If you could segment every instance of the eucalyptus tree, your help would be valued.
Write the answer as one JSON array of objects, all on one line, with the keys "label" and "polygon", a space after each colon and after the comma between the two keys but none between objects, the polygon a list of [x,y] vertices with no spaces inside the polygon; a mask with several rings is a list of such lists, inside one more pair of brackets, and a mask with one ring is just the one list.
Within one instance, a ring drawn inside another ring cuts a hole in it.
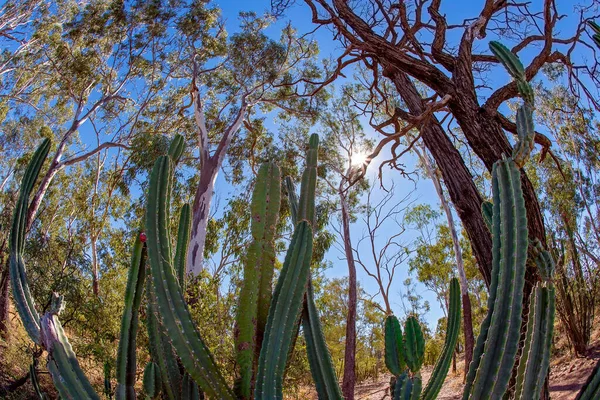
[{"label": "eucalyptus tree", "polygon": [[[316,95],[320,73],[316,63],[317,47],[316,42],[298,35],[290,25],[284,27],[278,40],[269,38],[265,31],[272,21],[269,16],[259,17],[252,13],[242,13],[240,31],[227,39],[222,30],[208,41],[216,50],[211,54],[207,54],[205,43],[209,39],[194,31],[184,31],[188,45],[185,51],[181,74],[190,77],[191,105],[193,109],[197,147],[199,151],[199,176],[193,204],[193,218],[190,244],[187,257],[187,272],[195,276],[202,270],[207,229],[215,182],[233,142],[243,140],[241,131],[246,130],[256,141],[261,139],[255,133],[262,130],[260,114],[278,109],[286,114],[299,115],[305,118],[314,118],[314,110],[318,108],[324,93]],[[194,27],[206,20],[202,17],[191,16],[185,27]]]},{"label": "eucalyptus tree", "polygon": [[[494,70],[498,62],[494,57],[479,50],[478,40],[489,37],[511,42],[513,53],[520,54],[528,52],[534,56],[525,67],[527,79],[532,80],[545,64],[560,63],[565,67],[565,75],[574,94],[598,109],[598,77],[595,73],[597,57],[592,57],[592,65],[587,66],[585,54],[597,51],[585,29],[587,21],[594,16],[595,5],[582,2],[571,3],[548,0],[532,6],[503,1],[485,1],[469,15],[461,14],[456,21],[444,14],[455,3],[443,0],[406,2],[386,1],[305,0],[315,25],[329,27],[343,46],[337,61],[341,70],[354,63],[371,69],[373,76],[371,87],[375,96],[386,82],[405,103],[407,108],[393,107],[388,111],[392,117],[386,126],[393,129],[395,120],[418,124],[424,142],[441,171],[451,199],[455,205],[470,240],[482,274],[488,284],[491,270],[491,238],[479,211],[482,199],[475,186],[468,167],[442,126],[444,120],[452,121],[461,128],[463,138],[490,171],[494,162],[509,154],[512,148],[507,134],[515,133],[515,124],[502,113],[501,105],[517,96],[517,82],[499,85],[488,79],[488,73]],[[522,182],[525,194],[530,238],[546,242],[545,228],[533,187],[527,176],[522,172]],[[447,117],[429,112],[429,108],[445,98]],[[544,153],[552,143],[545,135],[537,134],[535,140]],[[274,2],[274,11],[282,13],[295,1],[285,0]],[[527,296],[538,277],[530,268],[525,290]],[[421,97],[415,86],[417,82],[428,87],[427,99]],[[561,25],[568,18],[573,24],[568,29],[561,29]]]}]

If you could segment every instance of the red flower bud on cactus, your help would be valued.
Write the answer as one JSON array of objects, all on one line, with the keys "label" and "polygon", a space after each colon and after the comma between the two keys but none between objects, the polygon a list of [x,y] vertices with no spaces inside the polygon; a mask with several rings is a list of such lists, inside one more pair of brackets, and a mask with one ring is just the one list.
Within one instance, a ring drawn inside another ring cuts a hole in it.
[{"label": "red flower bud on cactus", "polygon": [[146,234],[143,232],[141,232],[139,238],[140,236],[140,241],[144,243],[146,242],[147,238]]}]

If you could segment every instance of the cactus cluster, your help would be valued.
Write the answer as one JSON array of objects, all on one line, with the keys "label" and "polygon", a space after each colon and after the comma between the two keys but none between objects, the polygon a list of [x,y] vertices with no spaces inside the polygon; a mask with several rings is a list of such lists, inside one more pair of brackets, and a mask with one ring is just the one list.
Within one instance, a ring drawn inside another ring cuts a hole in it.
[{"label": "cactus cluster", "polygon": [[[175,251],[169,234],[171,189],[175,167],[184,150],[183,138],[177,134],[167,154],[157,160],[150,176],[144,234],[136,238],[129,273],[116,367],[117,382],[116,399],[136,399],[136,336],[138,328],[138,311],[145,291],[151,360],[146,365],[143,378],[144,394],[151,399],[162,397],[170,400],[210,398],[219,399],[281,399],[286,365],[301,323],[306,341],[309,362],[319,399],[341,399],[342,395],[321,328],[310,280],[317,173],[318,135],[311,136],[298,200],[291,177],[284,179],[294,231],[276,286],[272,289],[275,255],[274,241],[281,199],[281,179],[279,169],[275,163],[264,163],[259,170],[251,203],[252,223],[251,228],[252,240],[245,258],[244,275],[236,321],[236,342],[238,374],[234,379],[224,377],[192,320],[185,298],[185,260],[190,230],[191,211],[188,204],[181,208]],[[533,92],[527,82],[524,68],[516,56],[499,43],[492,42],[490,47],[515,80],[524,102],[517,114],[518,141],[511,157],[496,161],[492,174],[493,203],[482,203],[483,217],[493,236],[493,269],[488,301],[488,313],[482,324],[463,394],[463,399],[499,399],[506,396],[513,371],[517,365],[514,396],[519,399],[539,399],[548,368],[555,310],[552,257],[539,243],[529,244],[524,198],[520,183],[520,169],[527,160],[533,144]],[[25,173],[14,214],[10,240],[10,275],[15,304],[27,332],[33,341],[47,351],[47,367],[62,399],[100,399],[81,369],[60,323],[59,315],[64,305],[61,296],[54,295],[48,312],[40,317],[28,287],[24,258],[25,222],[30,196],[49,149],[51,142],[44,140],[34,155]],[[413,317],[407,318],[403,333],[397,317],[390,315],[385,320],[385,362],[393,376],[390,388],[394,399],[435,399],[446,377],[459,335],[461,306],[458,281],[453,279],[450,286],[448,318],[444,348],[424,389],[420,372],[424,355],[424,338],[418,321]],[[537,266],[541,281],[536,284],[529,306],[522,301],[527,261]],[[600,367],[579,395],[581,399],[594,399],[600,391]],[[529,310],[522,356],[517,360],[523,308]],[[105,395],[112,397],[109,368],[105,372]],[[34,385],[40,398],[44,398],[36,379]]]},{"label": "cactus cluster", "polygon": [[390,382],[390,392],[394,400],[435,399],[440,391],[449,369],[452,358],[458,339],[460,329],[461,307],[459,284],[457,278],[453,278],[450,285],[449,302],[449,309],[444,346],[436,363],[426,387],[422,389],[421,367],[424,359],[425,347],[425,340],[418,320],[413,316],[409,316],[406,321],[403,335],[399,320],[393,315],[386,316],[384,326],[385,348],[385,360],[386,366],[393,376]]},{"label": "cactus cluster", "polygon": [[[274,244],[281,199],[281,179],[278,165],[268,162],[261,166],[256,180],[251,207],[252,219],[252,240],[245,261],[244,277],[236,323],[236,344],[239,373],[232,388],[221,372],[193,322],[184,298],[185,282],[185,259],[190,231],[191,209],[185,204],[180,211],[177,240],[174,252],[169,232],[171,187],[175,165],[184,151],[183,138],[177,134],[170,147],[169,153],[157,160],[151,174],[147,200],[145,233],[139,234],[134,244],[125,297],[116,367],[117,386],[114,394],[117,399],[136,399],[136,339],[139,322],[139,310],[145,293],[147,312],[146,324],[148,331],[151,359],[144,368],[143,387],[146,398],[153,399],[161,397],[171,400],[202,399],[205,394],[214,399],[275,399],[283,397],[283,381],[287,359],[298,332],[299,318],[303,319],[313,374],[319,381],[320,398],[342,398],[320,325],[309,281],[312,253],[314,209],[318,144],[318,135],[311,136],[307,158],[307,169],[303,176],[300,201],[288,190],[293,215],[294,233],[274,291],[272,285],[276,254]],[[25,233],[24,229],[30,194],[48,153],[50,142],[45,139],[35,153],[25,173],[14,215],[10,246],[11,279],[16,305],[29,337],[48,352],[47,367],[62,399],[100,399],[81,369],[58,318],[63,306],[62,298],[55,294],[49,311],[40,318],[28,287],[23,252]],[[104,393],[106,397],[112,398],[110,365],[106,363]]]}]

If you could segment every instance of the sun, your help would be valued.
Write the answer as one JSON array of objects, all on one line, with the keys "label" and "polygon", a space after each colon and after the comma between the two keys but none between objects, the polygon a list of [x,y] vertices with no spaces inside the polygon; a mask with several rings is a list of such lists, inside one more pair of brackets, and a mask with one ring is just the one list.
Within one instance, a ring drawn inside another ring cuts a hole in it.
[{"label": "sun", "polygon": [[357,152],[351,155],[351,162],[353,166],[359,166],[364,165],[368,162],[367,161],[369,155],[365,152],[360,151],[362,152]]}]

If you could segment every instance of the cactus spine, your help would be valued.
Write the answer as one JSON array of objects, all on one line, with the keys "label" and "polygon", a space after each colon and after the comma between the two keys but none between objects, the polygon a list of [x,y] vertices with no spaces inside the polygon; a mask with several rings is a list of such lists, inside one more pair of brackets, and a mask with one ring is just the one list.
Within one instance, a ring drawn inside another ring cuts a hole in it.
[{"label": "cactus spine", "polygon": [[255,355],[262,342],[271,298],[273,272],[275,261],[275,251],[274,238],[279,212],[281,196],[281,181],[279,169],[274,163],[263,163],[259,169],[252,198],[251,207],[252,221],[251,225],[252,239],[245,260],[243,285],[241,290],[236,320],[236,338],[237,360],[240,371],[240,377],[236,384],[236,390],[241,398],[250,398],[252,394],[253,378],[253,373],[256,363]]},{"label": "cactus spine", "polygon": [[135,399],[136,361],[136,338],[138,327],[138,311],[142,298],[144,288],[146,268],[145,262],[147,250],[145,245],[138,236],[135,241],[125,296],[125,309],[122,317],[121,330],[116,367],[117,381],[116,399]]}]

